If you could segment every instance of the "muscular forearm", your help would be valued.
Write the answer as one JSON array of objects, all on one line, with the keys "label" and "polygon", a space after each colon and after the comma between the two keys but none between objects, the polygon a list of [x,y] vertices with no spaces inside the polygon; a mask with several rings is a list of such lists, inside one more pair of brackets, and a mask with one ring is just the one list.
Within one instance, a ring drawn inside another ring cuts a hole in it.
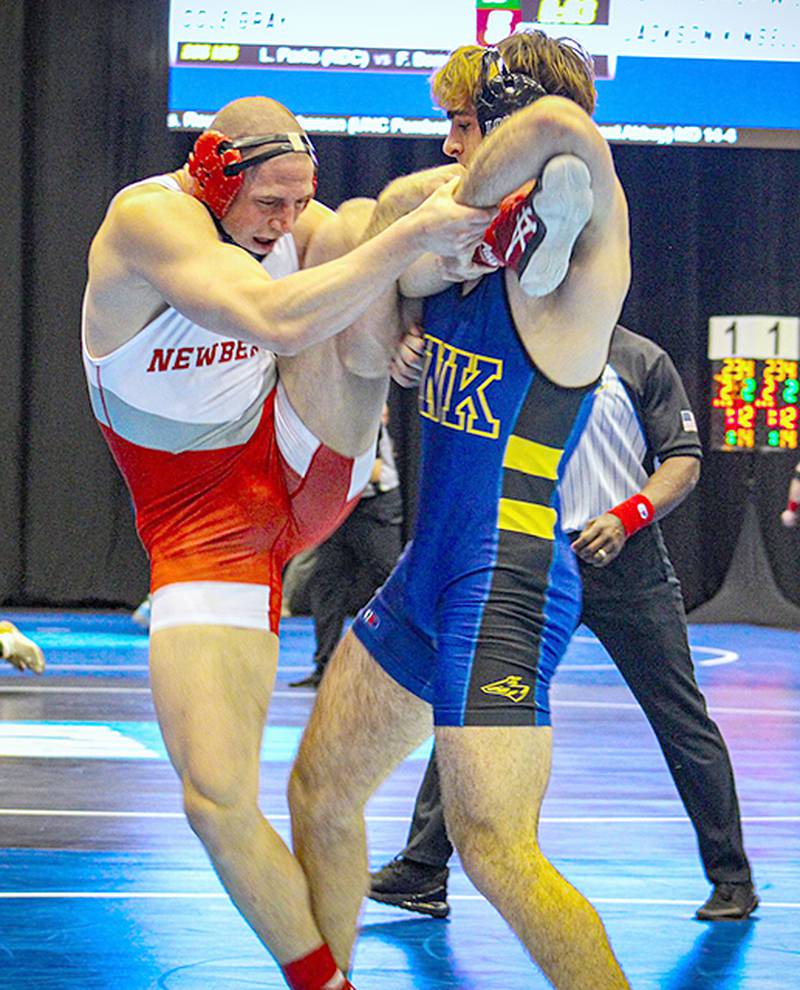
[{"label": "muscular forearm", "polygon": [[[281,279],[271,284],[265,293],[261,287],[251,297],[251,335],[255,341],[279,354],[291,355],[333,336],[351,326],[391,289],[400,275],[423,251],[421,224],[412,216],[401,218],[389,228],[343,257]],[[241,329],[235,323],[223,331],[241,336]]]},{"label": "muscular forearm", "polygon": [[655,511],[655,519],[663,518],[687,497],[696,485],[700,475],[700,462],[698,458],[690,456],[676,456],[666,459],[651,476],[641,492],[651,503]]},{"label": "muscular forearm", "polygon": [[449,186],[437,190],[412,212],[342,258],[275,280],[236,246],[221,242],[203,207],[194,199],[158,189],[155,195],[131,193],[114,207],[94,242],[90,263],[90,284],[95,293],[109,295],[108,282],[116,291],[121,278],[107,274],[116,267],[123,271],[128,284],[144,284],[154,301],[159,298],[199,325],[223,335],[252,342],[282,355],[291,355],[326,340],[353,324],[373,303],[395,285],[398,276],[423,253],[460,253],[479,241],[490,215],[455,203]]}]

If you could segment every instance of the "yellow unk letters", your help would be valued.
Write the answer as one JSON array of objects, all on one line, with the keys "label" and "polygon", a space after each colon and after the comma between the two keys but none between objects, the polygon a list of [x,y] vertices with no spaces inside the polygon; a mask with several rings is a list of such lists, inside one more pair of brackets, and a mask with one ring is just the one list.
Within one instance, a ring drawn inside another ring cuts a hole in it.
[{"label": "yellow unk letters", "polygon": [[503,364],[501,359],[491,358],[455,347],[426,333],[426,353],[419,399],[421,415],[453,429],[494,439],[500,435],[500,421],[493,416],[486,393],[490,383],[502,378]]}]

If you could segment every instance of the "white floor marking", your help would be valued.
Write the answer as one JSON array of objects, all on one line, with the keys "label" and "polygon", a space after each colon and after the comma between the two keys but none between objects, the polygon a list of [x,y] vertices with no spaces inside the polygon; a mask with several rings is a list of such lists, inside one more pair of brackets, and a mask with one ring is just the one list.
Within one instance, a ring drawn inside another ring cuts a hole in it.
[{"label": "white floor marking", "polygon": [[159,754],[148,748],[139,741],[110,726],[101,724],[89,725],[78,723],[0,722],[0,757],[23,757],[41,759],[89,759],[93,758],[116,759],[159,759]]},{"label": "white floor marking", "polygon": [[[709,703],[709,710],[716,714],[739,714],[790,717],[796,718],[800,716],[800,709],[774,709],[744,708],[728,706],[717,706]],[[617,710],[621,709],[641,711],[640,705],[634,702],[608,702],[565,700],[553,699],[553,708],[564,707]]]},{"label": "white floor marking", "polygon": [[140,688],[108,686],[93,687],[83,686],[54,686],[33,684],[29,681],[27,685],[8,685],[4,684],[0,685],[0,694],[13,693],[31,693],[70,694],[78,693],[84,695],[95,693],[116,694],[130,693],[139,694],[150,694],[150,687],[144,687]]},{"label": "white floor marking", "polygon": [[[55,891],[0,891],[0,900],[94,899],[103,900],[143,900],[147,899],[194,900],[229,900],[228,895],[223,892],[142,891]],[[602,905],[623,905],[693,907],[697,901],[682,899],[620,898],[597,897],[592,896],[592,903]],[[800,909],[800,902],[777,902],[761,901],[758,909]],[[486,900],[480,894],[448,894],[448,900],[463,902],[478,902]]]},{"label": "white floor marking", "polygon": [[[150,694],[150,687],[127,687],[105,686],[96,687],[82,686],[58,686],[38,685],[28,681],[27,685],[11,684],[0,684],[0,694],[9,693],[43,693],[58,694],[62,693],[87,695],[94,693],[117,694]],[[800,709],[772,709],[718,706],[711,704],[709,708],[714,714],[733,714],[798,718],[800,714]],[[555,698],[553,702],[553,708],[585,708],[641,711],[640,706],[634,702],[609,702],[562,700]],[[273,692],[272,698],[294,698],[313,697],[316,692],[300,689]]]},{"label": "white floor marking", "polygon": [[[691,645],[690,647],[693,658],[698,666],[707,667],[725,665],[736,662],[742,658],[737,651],[722,648]],[[558,667],[558,671],[592,671],[615,670],[615,665],[608,659],[604,662],[589,663],[561,662]],[[593,637],[575,636],[572,641],[590,643],[599,645],[599,641]],[[712,654],[708,659],[700,659],[693,656],[698,653]]]},{"label": "white floor marking", "polygon": [[83,663],[71,664],[63,664],[47,663],[47,672],[52,673],[58,671],[76,671],[85,672],[122,671],[120,672],[140,671],[145,672],[149,670],[148,664],[87,664]]},{"label": "white floor marking", "polygon": [[[185,815],[181,812],[122,811],[114,810],[72,809],[46,809],[0,808],[0,816],[9,817],[74,817],[119,819],[183,819]],[[540,821],[546,824],[606,824],[610,825],[629,824],[688,824],[688,817],[684,815],[674,816],[542,816]],[[750,824],[787,823],[800,823],[800,814],[777,816],[742,816],[742,822]],[[366,821],[376,823],[407,822],[409,815],[366,815]],[[288,821],[290,817],[288,814],[268,814],[270,821]]]}]

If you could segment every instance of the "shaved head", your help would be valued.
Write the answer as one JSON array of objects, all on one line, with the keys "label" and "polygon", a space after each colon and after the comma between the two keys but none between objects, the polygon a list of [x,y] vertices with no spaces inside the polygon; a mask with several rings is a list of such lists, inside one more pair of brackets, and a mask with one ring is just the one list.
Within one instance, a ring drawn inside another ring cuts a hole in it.
[{"label": "shaved head", "polygon": [[304,132],[294,115],[283,105],[272,99],[264,97],[247,97],[232,101],[220,110],[213,119],[209,129],[218,130],[233,140],[270,133]]}]

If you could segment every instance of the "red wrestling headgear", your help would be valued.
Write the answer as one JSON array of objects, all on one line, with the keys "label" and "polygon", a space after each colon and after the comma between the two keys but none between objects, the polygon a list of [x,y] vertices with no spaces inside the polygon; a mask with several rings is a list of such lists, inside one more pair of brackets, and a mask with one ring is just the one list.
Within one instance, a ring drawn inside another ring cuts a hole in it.
[{"label": "red wrestling headgear", "polygon": [[[312,143],[305,134],[297,133],[270,134],[233,140],[218,131],[208,130],[199,136],[189,157],[188,165],[190,174],[195,181],[193,193],[219,219],[223,218],[244,182],[244,170],[280,155],[296,152],[307,154],[311,159],[315,169],[314,186],[316,190],[317,157]],[[267,150],[246,159],[242,157],[241,150],[267,145]]]}]

